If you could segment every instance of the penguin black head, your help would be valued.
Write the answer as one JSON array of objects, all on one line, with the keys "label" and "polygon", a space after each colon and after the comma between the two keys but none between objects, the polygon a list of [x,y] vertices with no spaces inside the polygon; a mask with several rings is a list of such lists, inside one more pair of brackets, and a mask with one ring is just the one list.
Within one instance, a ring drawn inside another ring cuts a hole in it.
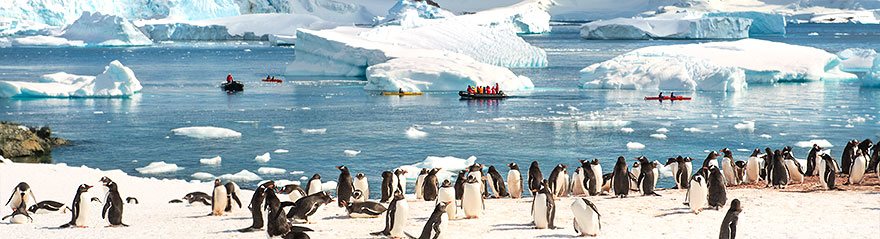
[{"label": "penguin black head", "polygon": [[[632,166],[632,168],[636,168],[640,166],[638,165],[640,165],[638,161],[636,162],[634,162]],[[638,159],[637,157],[636,159]]]},{"label": "penguin black head", "polygon": [[[352,198],[356,199],[360,199],[361,198],[363,193],[362,192],[361,190],[355,190],[352,195]],[[345,200],[340,201],[343,203],[346,203]]]},{"label": "penguin black head", "polygon": [[519,168],[517,164],[515,163],[511,163],[506,165],[511,169],[519,170]]},{"label": "penguin black head", "polygon": [[731,202],[729,211],[735,212],[735,214],[739,214],[743,209],[740,200],[736,199],[735,199]]},{"label": "penguin black head", "polygon": [[340,165],[342,166],[337,166],[336,168],[343,172],[347,172],[348,170],[348,168],[344,165]]},{"label": "penguin black head", "polygon": [[689,157],[684,157],[686,158],[683,158],[681,162],[689,162],[693,161],[693,158]]},{"label": "penguin black head", "polygon": [[823,149],[823,148],[817,145],[818,144],[813,144],[812,149],[816,151],[819,151]]},{"label": "penguin black head", "polygon": [[568,167],[568,166],[561,164],[559,164],[555,167],[558,168],[561,170]]},{"label": "penguin black head", "polygon": [[85,184],[80,184],[78,188],[78,192],[83,193],[87,192],[89,189],[93,187],[94,186],[92,186]]},{"label": "penguin black head", "polygon": [[316,173],[312,176],[311,180],[320,179],[321,179],[321,176],[317,173]]},{"label": "penguin black head", "polygon": [[446,201],[442,202],[439,202],[435,207],[435,211],[438,211],[442,213],[446,213],[447,211],[446,209],[449,204],[452,202],[450,201]]},{"label": "penguin black head", "polygon": [[[761,153],[760,149],[755,149],[752,153],[750,157],[757,157]],[[814,145],[815,147],[815,144]]]},{"label": "penguin black head", "polygon": [[424,168],[423,167],[420,171],[419,175],[427,175],[428,173],[428,169]]},{"label": "penguin black head", "polygon": [[642,164],[649,164],[649,163],[648,159],[644,156],[642,156],[635,158],[635,159]]},{"label": "penguin black head", "polygon": [[435,175],[441,170],[443,169],[441,168],[434,168],[428,171],[429,176],[430,175]]},{"label": "penguin black head", "polygon": [[106,187],[110,188],[109,189],[109,191],[117,191],[118,189],[118,187],[116,183],[111,181],[112,182],[106,183]]},{"label": "penguin black head", "polygon": [[398,169],[400,168],[396,169],[395,170],[394,174],[400,176],[398,175],[402,175],[406,173],[407,173],[407,171],[403,169]]},{"label": "penguin black head", "polygon": [[732,152],[729,148],[725,148],[720,150],[719,150],[722,154],[723,152],[724,157],[733,158],[732,153]]},{"label": "penguin black head", "polygon": [[533,161],[530,166],[531,167],[537,168],[539,166],[537,161]]},{"label": "penguin black head", "polygon": [[106,176],[104,176],[98,181],[101,182],[105,185],[110,182],[112,182],[112,180],[108,177]]},{"label": "penguin black head", "polygon": [[272,188],[276,188],[274,189],[278,192],[276,193],[287,193],[287,194],[291,193],[295,191],[299,191],[304,193],[302,187],[298,185],[294,184],[289,184],[284,186],[279,190],[278,189],[276,185],[272,185]]},{"label": "penguin black head", "polygon": [[444,180],[441,186],[442,187],[452,187],[452,185],[450,181],[448,180]]},{"label": "penguin black head", "polygon": [[361,172],[362,173],[358,173],[355,177],[358,179],[362,179],[365,178],[365,174]]},{"label": "penguin black head", "polygon": [[488,171],[489,172],[497,172],[496,168],[494,166],[493,164],[493,166],[489,166]]},{"label": "penguin black head", "polygon": [[746,162],[744,161],[736,161],[734,164],[739,168],[745,168],[746,164]]},{"label": "penguin black head", "polygon": [[458,177],[459,178],[463,178],[463,180],[468,171],[466,170],[461,170],[460,172],[459,170]]},{"label": "penguin black head", "polygon": [[591,163],[591,164],[595,165],[599,165],[599,160],[595,158],[594,159]]},{"label": "penguin black head", "polygon": [[30,189],[30,185],[25,182],[20,182],[16,187],[18,191],[23,192],[25,192]]},{"label": "penguin black head", "polygon": [[467,183],[477,183],[477,179],[472,175],[470,175],[469,177],[468,175]]},{"label": "penguin black head", "polygon": [[385,178],[390,178],[395,174],[390,171],[383,171],[382,173],[382,177]]},{"label": "penguin black head", "polygon": [[215,179],[214,183],[214,187],[222,186],[223,185],[220,179]]},{"label": "penguin black head", "polygon": [[623,156],[619,156],[618,159],[617,163],[620,164],[621,164],[621,163],[625,165],[626,164],[625,159]]},{"label": "penguin black head", "polygon": [[475,163],[468,167],[470,172],[482,171],[482,165],[477,163]]},{"label": "penguin black head", "polygon": [[665,164],[663,165],[667,166],[673,163],[677,163],[678,162],[676,158],[668,158]]}]

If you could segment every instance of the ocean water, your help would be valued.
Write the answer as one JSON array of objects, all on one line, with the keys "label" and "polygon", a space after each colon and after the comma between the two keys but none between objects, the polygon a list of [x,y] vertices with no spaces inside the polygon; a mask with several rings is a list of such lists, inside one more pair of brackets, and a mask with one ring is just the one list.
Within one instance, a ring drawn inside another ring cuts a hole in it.
[{"label": "ocean water", "polygon": [[[735,93],[711,92],[676,92],[695,99],[683,102],[661,102],[641,100],[658,92],[578,89],[578,70],[631,50],[650,45],[688,43],[696,41],[589,41],[580,39],[574,26],[556,26],[552,34],[526,35],[522,38],[548,52],[550,68],[513,70],[534,80],[537,90],[518,93],[504,101],[460,101],[455,93],[433,93],[412,97],[391,97],[363,91],[364,79],[319,77],[285,78],[282,84],[259,82],[266,74],[280,75],[295,56],[293,48],[271,47],[259,43],[177,44],[138,48],[0,48],[0,80],[36,81],[40,75],[62,71],[75,74],[96,75],[111,61],[117,59],[133,70],[145,88],[142,93],[127,99],[0,99],[0,120],[52,127],[56,136],[72,140],[72,145],[54,148],[52,162],[106,169],[119,169],[136,176],[192,180],[190,175],[198,171],[218,175],[248,170],[256,173],[260,167],[276,167],[305,174],[259,175],[264,179],[298,180],[317,172],[326,180],[336,180],[340,172],[333,167],[346,164],[353,173],[364,172],[368,177],[375,198],[383,171],[420,162],[428,156],[477,157],[477,162],[496,166],[505,177],[508,163],[517,162],[525,173],[530,162],[536,159],[547,176],[557,163],[577,167],[577,159],[599,158],[606,173],[610,172],[618,156],[625,156],[630,164],[640,155],[662,162],[677,155],[692,156],[698,165],[712,149],[732,148],[736,160],[745,160],[753,148],[781,148],[802,141],[825,139],[833,143],[832,154],[837,157],[848,139],[880,138],[879,108],[880,90],[860,88],[858,82],[824,82],[751,85],[747,91]],[[791,25],[787,36],[769,36],[762,39],[812,46],[833,52],[852,47],[880,49],[880,27],[853,25]],[[227,128],[243,133],[239,139],[197,139],[171,134],[172,129],[193,126],[211,126]],[[158,174],[141,174],[134,169],[158,161],[177,164],[182,170]],[[228,95],[217,87],[229,73],[246,84],[245,92]],[[222,156],[222,165],[201,165],[198,159]],[[421,138],[408,138],[406,132],[411,126],[428,134]],[[262,164],[253,158],[268,151],[272,160]],[[665,140],[652,137],[661,127],[667,129]],[[672,178],[661,178],[658,187],[672,187]],[[627,149],[629,141],[644,144],[644,149]],[[805,157],[809,148],[795,148],[795,156]],[[306,133],[303,129],[327,129],[323,134]],[[356,157],[345,156],[343,150],[360,150]],[[745,121],[754,122],[754,128],[735,127]],[[244,188],[252,188],[258,182],[239,182]],[[273,153],[277,149],[287,149],[289,153]],[[621,131],[625,126],[634,132]]]}]

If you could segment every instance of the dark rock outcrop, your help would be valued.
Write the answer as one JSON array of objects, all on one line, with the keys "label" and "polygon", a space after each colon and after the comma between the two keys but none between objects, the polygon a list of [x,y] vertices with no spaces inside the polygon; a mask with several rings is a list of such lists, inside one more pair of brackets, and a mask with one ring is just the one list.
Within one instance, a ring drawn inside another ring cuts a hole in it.
[{"label": "dark rock outcrop", "polygon": [[29,127],[14,123],[4,121],[0,123],[0,155],[9,159],[24,157],[38,157],[48,155],[51,151],[51,147],[68,144],[68,140],[51,136],[51,128],[46,126],[42,127]]}]

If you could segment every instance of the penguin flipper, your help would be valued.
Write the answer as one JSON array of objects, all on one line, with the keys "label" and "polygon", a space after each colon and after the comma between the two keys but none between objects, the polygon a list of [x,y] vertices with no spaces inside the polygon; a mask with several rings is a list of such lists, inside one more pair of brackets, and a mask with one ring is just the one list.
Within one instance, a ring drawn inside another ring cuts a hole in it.
[{"label": "penguin flipper", "polygon": [[110,200],[106,200],[108,201],[104,204],[101,215],[102,215],[102,219],[105,219],[109,208],[111,203]]},{"label": "penguin flipper", "polygon": [[242,204],[240,198],[239,200],[238,194],[233,192],[232,195],[232,197],[238,205],[240,209],[241,207],[242,209]]},{"label": "penguin flipper", "polygon": [[413,236],[407,232],[404,232],[405,235],[410,239],[416,239],[418,238]]},{"label": "penguin flipper", "polygon": [[10,204],[12,198],[14,197],[16,189],[14,187],[14,189],[11,194],[6,204],[4,205],[9,205],[9,202]]},{"label": "penguin flipper", "polygon": [[[72,226],[72,224],[70,223],[65,223],[67,224],[60,225],[59,228],[67,228]],[[4,219],[5,221],[5,218]]]}]

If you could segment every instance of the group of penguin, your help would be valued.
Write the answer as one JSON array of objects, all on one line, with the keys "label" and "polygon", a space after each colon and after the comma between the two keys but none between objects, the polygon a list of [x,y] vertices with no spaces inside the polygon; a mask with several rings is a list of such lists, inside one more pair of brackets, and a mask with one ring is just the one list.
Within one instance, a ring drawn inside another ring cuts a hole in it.
[{"label": "group of penguin", "polygon": [[[85,184],[79,185],[74,196],[72,203],[68,205],[60,202],[49,200],[37,202],[36,198],[29,184],[25,182],[21,182],[13,188],[13,192],[6,204],[14,211],[9,215],[2,217],[3,221],[9,219],[10,223],[17,224],[31,223],[34,219],[29,215],[32,213],[40,214],[58,212],[66,213],[67,211],[71,212],[71,221],[58,227],[65,228],[74,227],[85,228],[90,216],[91,206],[91,202],[96,202],[101,203],[97,197],[90,197],[88,192],[93,186]],[[124,203],[119,193],[117,184],[107,177],[103,177],[99,180],[103,185],[105,194],[105,198],[101,214],[102,219],[107,219],[110,227],[129,226],[122,222]],[[138,204],[137,198],[130,197],[125,200],[128,203]]]}]

